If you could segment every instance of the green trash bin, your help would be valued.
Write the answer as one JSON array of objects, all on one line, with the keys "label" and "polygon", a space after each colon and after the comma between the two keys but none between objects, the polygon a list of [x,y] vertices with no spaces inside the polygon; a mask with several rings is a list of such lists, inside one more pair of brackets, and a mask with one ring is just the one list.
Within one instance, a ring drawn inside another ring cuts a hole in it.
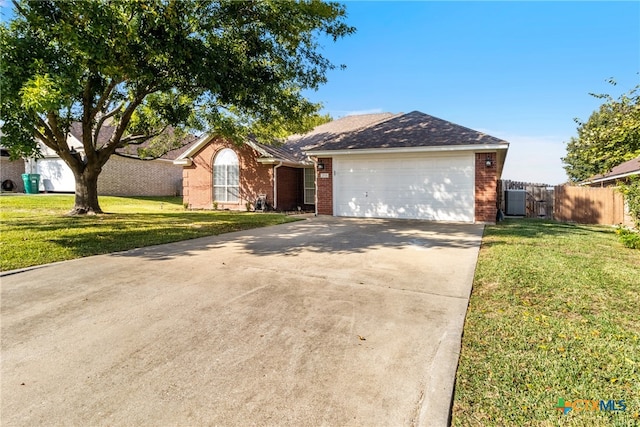
[{"label": "green trash bin", "polygon": [[39,190],[40,176],[39,174],[30,174],[31,189],[33,194],[39,194]]},{"label": "green trash bin", "polygon": [[39,188],[40,174],[22,174],[22,177],[25,189],[25,194],[39,194]]},{"label": "green trash bin", "polygon": [[31,194],[31,187],[30,174],[21,174],[24,186],[24,192],[28,194]]}]

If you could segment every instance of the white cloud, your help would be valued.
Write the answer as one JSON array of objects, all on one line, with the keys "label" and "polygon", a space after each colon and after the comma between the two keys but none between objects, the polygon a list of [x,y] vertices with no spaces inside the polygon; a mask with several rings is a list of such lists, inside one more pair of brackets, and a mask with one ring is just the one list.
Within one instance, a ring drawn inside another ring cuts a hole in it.
[{"label": "white cloud", "polygon": [[560,159],[566,155],[565,143],[570,137],[544,135],[538,136],[508,134],[504,132],[481,130],[488,134],[505,140],[510,143],[502,178],[510,180],[539,183],[554,185],[561,184],[567,181],[567,177]]}]

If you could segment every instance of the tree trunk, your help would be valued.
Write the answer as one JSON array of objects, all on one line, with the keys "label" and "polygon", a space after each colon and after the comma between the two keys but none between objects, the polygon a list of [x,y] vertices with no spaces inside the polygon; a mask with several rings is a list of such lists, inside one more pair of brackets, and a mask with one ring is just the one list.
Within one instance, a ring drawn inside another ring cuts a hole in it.
[{"label": "tree trunk", "polygon": [[87,168],[81,173],[75,175],[74,173],[76,182],[75,187],[75,204],[73,210],[68,213],[71,215],[88,215],[103,213],[99,205],[98,198],[97,184],[98,180],[99,172],[94,172]]}]

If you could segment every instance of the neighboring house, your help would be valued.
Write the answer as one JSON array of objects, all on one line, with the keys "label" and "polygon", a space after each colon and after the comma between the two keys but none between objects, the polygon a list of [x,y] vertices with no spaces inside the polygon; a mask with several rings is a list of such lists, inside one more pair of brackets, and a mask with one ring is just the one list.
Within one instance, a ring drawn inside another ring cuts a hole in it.
[{"label": "neighboring house", "polygon": [[11,161],[10,159],[8,150],[0,147],[0,174],[1,192],[24,192],[24,186],[22,176],[25,172],[25,162],[22,160]]},{"label": "neighboring house", "polygon": [[[612,169],[608,173],[596,175],[581,183],[582,186],[597,187],[609,187],[613,188],[619,184],[628,182],[632,176],[640,176],[640,156],[622,163]],[[621,223],[632,228],[635,222],[631,218],[629,206],[625,197],[621,203],[622,208],[618,207],[618,211],[622,210],[622,218]],[[616,196],[606,199],[608,206],[611,200],[616,201]],[[607,207],[611,210],[611,205]],[[617,197],[622,197],[618,195]]]},{"label": "neighboring house", "polygon": [[219,208],[244,210],[247,205],[254,205],[258,197],[265,196],[268,205],[277,210],[312,209],[318,214],[350,217],[409,218],[443,221],[495,222],[497,210],[497,182],[500,178],[509,145],[506,141],[416,111],[406,114],[387,113],[345,117],[319,126],[308,134],[292,136],[281,146],[262,145],[252,140],[238,146],[212,136],[204,136],[176,159],[174,163],[183,166],[183,200],[190,208],[203,209]]},{"label": "neighboring house", "polygon": [[[11,160],[10,155],[8,150],[0,146],[0,192],[24,192],[24,186],[21,175],[25,173],[25,165],[23,160]],[[0,125],[0,139],[3,135]]]},{"label": "neighboring house", "polygon": [[639,156],[631,160],[624,162],[617,166],[611,169],[611,171],[605,174],[596,175],[581,183],[583,185],[587,185],[593,187],[603,187],[614,186],[621,182],[627,182],[631,176],[640,175],[640,156]]},{"label": "neighboring house", "polygon": [[[131,146],[118,149],[114,155],[106,162],[98,179],[98,193],[102,195],[125,196],[172,196],[181,195],[182,189],[182,167],[173,164],[173,160],[188,148],[188,144],[184,147],[169,152],[157,159],[148,160],[142,159],[136,155],[137,146]],[[41,151],[44,157],[37,159],[29,159],[26,163],[26,172],[40,174],[40,191],[49,192],[75,192],[75,179],[71,170],[61,158],[45,145],[41,143]],[[81,123],[74,123],[71,127],[67,142],[69,147],[83,153]],[[98,143],[105,143],[110,135],[109,128],[105,126],[105,131],[100,134]]]}]

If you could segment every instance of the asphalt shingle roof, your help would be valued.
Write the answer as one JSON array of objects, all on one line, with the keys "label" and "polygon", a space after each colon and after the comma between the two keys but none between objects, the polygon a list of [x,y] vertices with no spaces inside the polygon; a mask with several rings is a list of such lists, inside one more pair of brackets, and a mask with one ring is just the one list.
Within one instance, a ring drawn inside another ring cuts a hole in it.
[{"label": "asphalt shingle roof", "polygon": [[[290,136],[283,144],[277,145],[261,144],[254,140],[249,141],[263,159],[288,162],[302,166],[310,163],[308,156],[318,151],[361,149],[376,149],[414,147],[428,147],[474,145],[486,146],[508,144],[506,141],[417,111],[405,114],[384,113],[348,116],[318,126],[306,134]],[[180,155],[179,159],[187,158],[195,154],[213,138],[209,136],[201,139]]]},{"label": "asphalt shingle roof", "polygon": [[610,177],[614,178],[615,177],[622,175],[630,174],[634,172],[640,172],[640,156],[622,163],[611,169],[611,171],[605,174],[596,175],[588,180],[605,180]]},{"label": "asphalt shingle roof", "polygon": [[367,126],[353,132],[343,133],[324,140],[313,149],[322,151],[329,150],[388,148],[420,147],[429,146],[470,145],[503,144],[507,141],[416,111],[390,117],[378,123]]},{"label": "asphalt shingle roof", "polygon": [[261,144],[261,147],[270,154],[279,159],[294,162],[303,162],[306,158],[305,152],[318,147],[335,138],[373,125],[395,116],[391,113],[378,113],[374,114],[347,116],[318,126],[306,134],[298,134],[290,136],[283,145],[278,146]]}]

